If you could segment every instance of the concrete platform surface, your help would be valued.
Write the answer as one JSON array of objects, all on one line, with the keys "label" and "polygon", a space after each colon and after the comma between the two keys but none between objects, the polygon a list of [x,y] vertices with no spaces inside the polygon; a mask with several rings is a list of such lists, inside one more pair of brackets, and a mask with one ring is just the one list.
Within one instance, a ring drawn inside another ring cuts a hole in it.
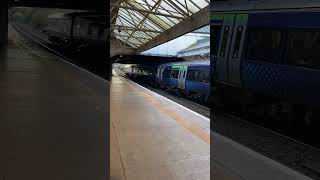
[{"label": "concrete platform surface", "polygon": [[9,46],[2,49],[0,57],[0,170],[0,180],[65,180],[105,180],[109,178],[107,171],[109,147],[109,126],[108,87],[106,81],[98,78],[91,74],[65,62],[59,58],[38,47],[18,34],[13,28],[9,27]]},{"label": "concrete platform surface", "polygon": [[211,153],[213,156],[213,162],[212,179],[225,180],[312,180],[308,177],[277,162],[245,147],[227,138],[216,133],[211,133],[211,139],[213,139],[213,148],[211,149]]},{"label": "concrete platform surface", "polygon": [[110,94],[111,100],[111,155],[111,180],[118,180],[122,179],[131,180],[210,180],[210,137],[207,130],[210,124],[209,120],[195,114],[178,105],[123,78],[117,76],[112,78]]},{"label": "concrete platform surface", "polygon": [[[120,76],[113,76],[111,83],[111,167],[111,180],[188,180],[201,179],[224,180],[307,180],[311,178],[309,178],[287,167],[249,149],[223,136],[209,130],[210,120],[189,110]],[[212,144],[211,155],[210,159],[210,140],[209,135],[211,135]]]}]

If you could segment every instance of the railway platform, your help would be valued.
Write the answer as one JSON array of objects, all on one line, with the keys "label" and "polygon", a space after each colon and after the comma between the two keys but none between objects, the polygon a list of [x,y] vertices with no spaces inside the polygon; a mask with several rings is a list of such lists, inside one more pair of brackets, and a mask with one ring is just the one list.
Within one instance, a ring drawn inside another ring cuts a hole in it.
[{"label": "railway platform", "polygon": [[39,47],[16,32],[10,25],[8,46],[2,48],[0,59],[0,140],[1,144],[0,153],[0,173],[1,179],[16,180],[21,179],[44,180],[64,179],[75,180],[86,180],[90,179],[101,180],[108,179],[107,169],[109,148],[108,143],[108,120],[109,116],[108,97],[108,82],[84,70],[70,64],[56,56]]},{"label": "railway platform", "polygon": [[[209,179],[216,180],[287,180],[306,180],[311,179],[304,175],[247,148],[217,133],[210,131],[209,127],[210,123],[209,119],[195,113],[166,98],[147,89],[121,76],[116,71],[112,79],[110,92],[111,104],[111,180],[141,180],[156,180],[160,179],[173,180],[192,180],[196,179],[203,180]],[[209,147],[210,139],[213,146]],[[210,158],[210,150],[213,157]]]},{"label": "railway platform", "polygon": [[266,157],[227,138],[219,134],[215,133],[211,133],[211,139],[213,139],[213,148],[211,154],[213,154],[212,177],[213,179],[226,180],[271,180],[310,180],[312,179],[271,159]]},{"label": "railway platform", "polygon": [[120,76],[112,77],[110,93],[111,119],[111,180],[165,180],[210,180],[210,134],[209,129],[210,123],[208,119],[187,109]]}]

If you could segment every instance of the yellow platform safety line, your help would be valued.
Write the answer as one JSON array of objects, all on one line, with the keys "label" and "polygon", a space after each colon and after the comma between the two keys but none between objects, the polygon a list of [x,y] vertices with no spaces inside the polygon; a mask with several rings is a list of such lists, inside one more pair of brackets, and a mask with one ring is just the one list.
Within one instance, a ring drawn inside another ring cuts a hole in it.
[{"label": "yellow platform safety line", "polygon": [[139,95],[144,97],[146,99],[155,107],[163,113],[165,114],[174,120],[181,126],[188,130],[189,131],[194,135],[201,139],[204,143],[209,144],[210,144],[210,134],[206,132],[206,131],[199,127],[194,123],[190,122],[191,121],[186,120],[178,114],[165,106],[165,105],[157,101],[150,95],[148,93],[139,91],[138,88],[133,86],[134,85],[129,85],[132,89],[136,90],[136,91]]}]

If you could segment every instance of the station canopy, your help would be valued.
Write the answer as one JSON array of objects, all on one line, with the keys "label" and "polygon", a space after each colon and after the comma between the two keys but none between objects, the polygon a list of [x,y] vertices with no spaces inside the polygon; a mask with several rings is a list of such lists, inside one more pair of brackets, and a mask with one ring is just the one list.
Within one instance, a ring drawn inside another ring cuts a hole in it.
[{"label": "station canopy", "polygon": [[[163,56],[177,56],[182,55],[181,53],[185,51],[187,51],[191,49],[197,48],[199,42],[210,42],[210,26],[208,25],[206,26],[198,29],[186,34],[174,39],[147,50],[141,53],[142,54],[148,55]],[[206,43],[209,45],[206,50],[209,51],[210,47],[210,43]],[[199,50],[199,54],[202,54],[202,50],[201,53]]]},{"label": "station canopy", "polygon": [[111,17],[110,21],[111,25],[111,35],[124,44],[128,45],[133,48],[138,48],[145,44],[156,37],[183,21],[187,20],[199,11],[209,6],[210,0],[117,0],[119,1],[113,0],[113,3],[111,0],[111,9],[110,11]]}]

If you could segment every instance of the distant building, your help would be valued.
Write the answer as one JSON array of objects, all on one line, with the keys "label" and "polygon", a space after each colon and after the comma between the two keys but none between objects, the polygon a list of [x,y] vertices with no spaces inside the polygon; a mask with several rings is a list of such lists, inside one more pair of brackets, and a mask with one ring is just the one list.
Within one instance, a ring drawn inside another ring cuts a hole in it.
[{"label": "distant building", "polygon": [[204,59],[209,59],[210,49],[210,38],[206,38],[198,40],[193,44],[187,48],[180,51],[177,54],[178,57],[181,57],[187,60]]}]

